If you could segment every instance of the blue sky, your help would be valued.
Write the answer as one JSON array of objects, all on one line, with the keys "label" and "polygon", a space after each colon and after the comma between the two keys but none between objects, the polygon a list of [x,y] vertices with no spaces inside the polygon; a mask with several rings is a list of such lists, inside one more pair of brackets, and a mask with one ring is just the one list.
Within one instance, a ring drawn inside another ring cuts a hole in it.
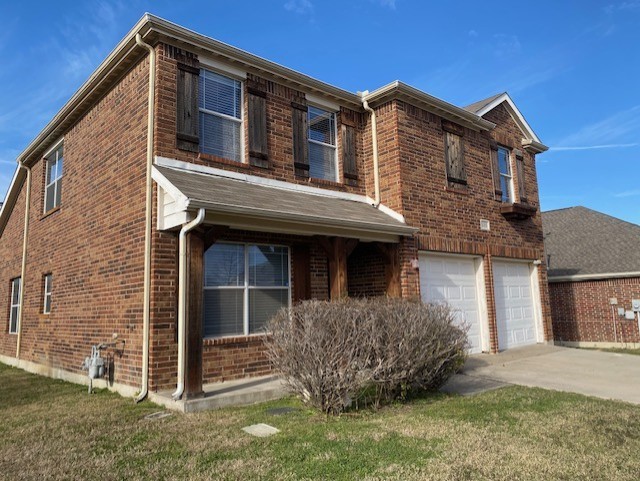
[{"label": "blue sky", "polygon": [[1,2],[0,62],[0,195],[3,199],[15,167],[16,157],[146,11],[351,91],[372,90],[396,78],[461,107],[506,89],[544,143],[552,150],[537,157],[542,210],[582,205],[640,224],[640,0],[500,2],[488,1],[449,2],[397,0],[357,0],[169,1],[60,1],[52,2]]}]

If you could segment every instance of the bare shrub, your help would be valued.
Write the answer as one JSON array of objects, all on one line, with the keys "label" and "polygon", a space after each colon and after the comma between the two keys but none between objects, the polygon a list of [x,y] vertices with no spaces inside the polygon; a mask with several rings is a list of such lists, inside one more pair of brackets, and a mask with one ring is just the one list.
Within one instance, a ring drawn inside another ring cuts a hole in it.
[{"label": "bare shrub", "polygon": [[267,351],[274,368],[281,373],[292,389],[324,412],[338,414],[350,405],[351,401],[364,393],[370,393],[373,386],[375,405],[404,397],[411,389],[436,389],[465,362],[467,344],[466,331],[455,325],[451,311],[445,306],[426,305],[420,302],[386,298],[368,299],[349,299],[336,302],[308,301],[279,312],[270,322],[271,335],[267,342]]}]

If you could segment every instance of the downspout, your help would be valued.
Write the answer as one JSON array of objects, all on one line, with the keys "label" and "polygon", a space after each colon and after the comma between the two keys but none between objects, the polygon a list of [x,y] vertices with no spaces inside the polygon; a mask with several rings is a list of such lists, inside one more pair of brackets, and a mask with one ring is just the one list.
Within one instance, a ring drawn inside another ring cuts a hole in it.
[{"label": "downspout", "polygon": [[147,49],[149,53],[149,77],[148,110],[146,171],[146,195],[144,273],[143,328],[142,367],[142,380],[140,393],[135,399],[136,404],[141,401],[148,395],[149,353],[150,308],[151,261],[152,199],[153,192],[152,173],[154,139],[154,114],[156,70],[156,53],[154,48],[143,41],[141,35],[137,33],[136,38],[137,45]]},{"label": "downspout", "polygon": [[187,257],[187,252],[186,237],[187,233],[198,226],[204,221],[205,213],[205,208],[200,208],[195,219],[186,224],[184,224],[179,233],[179,268],[178,291],[178,362],[177,385],[176,391],[172,395],[173,399],[177,400],[181,398],[184,392],[185,386],[185,365],[186,331],[186,289],[187,277],[186,273]]},{"label": "downspout", "polygon": [[20,285],[19,304],[18,327],[16,346],[16,359],[20,358],[22,332],[24,304],[24,293],[26,269],[26,264],[27,248],[29,225],[30,202],[31,192],[31,168],[27,167],[23,162],[18,162],[19,168],[25,169],[27,173],[27,184],[26,191],[25,208],[24,225],[23,240],[22,259]]},{"label": "downspout", "polygon": [[381,202],[379,175],[379,160],[378,153],[377,130],[376,113],[369,105],[367,101],[364,97],[369,93],[366,91],[361,93],[362,99],[362,104],[364,109],[371,114],[373,161],[374,183],[374,193],[375,197],[374,201],[374,205],[377,209]]}]

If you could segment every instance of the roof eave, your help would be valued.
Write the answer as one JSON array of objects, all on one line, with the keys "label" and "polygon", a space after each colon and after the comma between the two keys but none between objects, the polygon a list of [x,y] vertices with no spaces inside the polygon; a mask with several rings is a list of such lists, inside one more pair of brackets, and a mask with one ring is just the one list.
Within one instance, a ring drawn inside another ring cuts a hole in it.
[{"label": "roof eave", "polygon": [[534,154],[546,152],[549,148],[549,147],[539,142],[529,139],[525,139],[522,143],[524,149]]},{"label": "roof eave", "polygon": [[584,274],[570,275],[548,276],[548,283],[569,282],[581,282],[595,280],[602,280],[620,278],[631,278],[640,277],[640,271],[635,272],[628,272],[606,273],[598,273]]},{"label": "roof eave", "polygon": [[372,106],[378,105],[392,99],[397,98],[403,100],[448,119],[466,126],[474,130],[485,131],[492,130],[497,125],[492,122],[488,121],[473,113],[424,92],[399,81],[393,82],[363,96],[363,97]]}]

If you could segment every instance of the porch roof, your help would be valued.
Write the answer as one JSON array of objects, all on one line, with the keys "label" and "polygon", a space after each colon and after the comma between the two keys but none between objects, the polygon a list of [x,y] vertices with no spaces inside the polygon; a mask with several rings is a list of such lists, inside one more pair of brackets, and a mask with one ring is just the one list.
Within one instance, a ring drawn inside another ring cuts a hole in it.
[{"label": "porch roof", "polygon": [[177,162],[170,166],[160,165],[156,162],[153,171],[153,178],[162,189],[164,198],[160,200],[162,222],[160,228],[169,229],[180,225],[191,218],[197,209],[206,208],[205,222],[243,229],[309,235],[332,235],[379,241],[397,242],[400,236],[413,235],[418,229],[407,225],[401,216],[385,207],[375,208],[367,197],[311,188],[294,184],[223,171],[206,170],[193,165],[187,166]]}]

